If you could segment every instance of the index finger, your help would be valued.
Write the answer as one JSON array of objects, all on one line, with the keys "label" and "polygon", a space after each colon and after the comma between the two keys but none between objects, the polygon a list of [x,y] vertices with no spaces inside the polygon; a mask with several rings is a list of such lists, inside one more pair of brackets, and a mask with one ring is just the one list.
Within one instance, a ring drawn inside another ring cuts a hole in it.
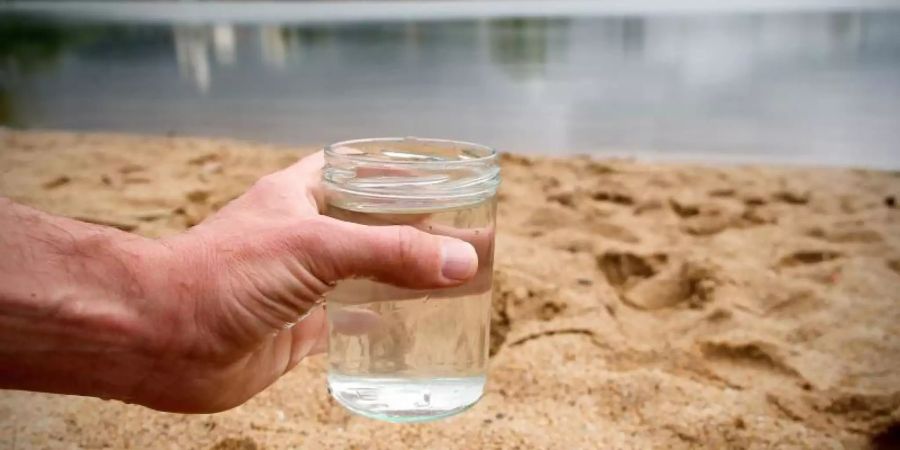
[{"label": "index finger", "polygon": [[286,194],[305,197],[320,213],[324,208],[325,204],[324,193],[321,182],[322,172],[324,165],[324,152],[320,150],[305,157],[285,168],[271,174],[270,176],[278,180],[282,187],[287,190]]}]

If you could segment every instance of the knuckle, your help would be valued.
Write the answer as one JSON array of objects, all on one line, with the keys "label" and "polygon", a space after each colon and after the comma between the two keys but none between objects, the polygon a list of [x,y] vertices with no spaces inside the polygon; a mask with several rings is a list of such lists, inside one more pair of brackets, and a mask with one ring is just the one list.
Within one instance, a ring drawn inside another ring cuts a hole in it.
[{"label": "knuckle", "polygon": [[398,226],[396,229],[397,236],[396,251],[396,257],[401,266],[410,269],[414,267],[419,253],[418,236],[417,232],[414,228],[406,226]]}]

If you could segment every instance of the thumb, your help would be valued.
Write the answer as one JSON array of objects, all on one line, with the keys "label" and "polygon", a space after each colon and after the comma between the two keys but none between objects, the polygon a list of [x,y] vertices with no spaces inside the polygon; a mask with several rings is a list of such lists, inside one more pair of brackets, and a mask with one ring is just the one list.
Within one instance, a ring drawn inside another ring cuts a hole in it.
[{"label": "thumb", "polygon": [[402,287],[417,289],[440,288],[461,284],[474,276],[478,267],[478,257],[473,246],[467,242],[453,238],[430,234],[408,226],[373,226],[356,224],[320,216],[318,223],[322,228],[305,234],[298,253],[305,257],[306,266],[316,278],[326,283],[332,283],[342,279],[356,277],[372,278],[378,281]]}]

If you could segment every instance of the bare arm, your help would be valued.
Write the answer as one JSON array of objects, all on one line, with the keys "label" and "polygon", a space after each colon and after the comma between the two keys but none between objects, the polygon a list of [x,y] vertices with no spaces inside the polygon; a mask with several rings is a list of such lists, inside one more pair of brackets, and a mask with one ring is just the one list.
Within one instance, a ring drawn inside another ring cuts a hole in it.
[{"label": "bare arm", "polygon": [[251,189],[210,218],[185,233],[162,240],[151,240],[109,228],[53,216],[0,198],[0,387],[103,397],[137,403],[161,410],[184,412],[212,412],[235,407],[272,383],[307,355],[323,349],[326,317],[317,302],[340,279],[358,275],[409,288],[438,288],[458,285],[473,277],[477,268],[477,254],[471,245],[455,239],[425,233],[411,227],[354,225],[319,215],[318,186],[322,157],[316,154],[284,170],[263,177]]},{"label": "bare arm", "polygon": [[149,319],[144,313],[153,306],[148,295],[149,280],[143,277],[147,267],[162,256],[164,250],[157,242],[113,229],[53,216],[0,198],[0,336],[0,387],[100,396],[126,399],[143,371],[151,366]]}]

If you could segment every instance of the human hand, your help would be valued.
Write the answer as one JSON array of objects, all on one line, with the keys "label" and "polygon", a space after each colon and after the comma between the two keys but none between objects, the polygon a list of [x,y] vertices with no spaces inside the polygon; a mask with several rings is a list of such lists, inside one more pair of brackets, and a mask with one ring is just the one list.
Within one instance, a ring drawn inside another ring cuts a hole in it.
[{"label": "human hand", "polygon": [[319,152],[283,170],[261,178],[251,189],[202,223],[180,235],[159,242],[166,248],[147,261],[142,282],[155,301],[147,310],[146,347],[154,362],[140,382],[130,389],[129,401],[162,410],[182,412],[213,412],[239,405],[289,371],[305,356],[324,349],[326,341],[326,317],[318,303],[337,280],[352,277],[365,277],[407,288],[428,289],[455,286],[471,278],[477,271],[477,255],[471,244],[455,239],[429,234],[408,226],[367,226],[338,221],[318,214],[324,203],[319,184],[322,156]]}]

